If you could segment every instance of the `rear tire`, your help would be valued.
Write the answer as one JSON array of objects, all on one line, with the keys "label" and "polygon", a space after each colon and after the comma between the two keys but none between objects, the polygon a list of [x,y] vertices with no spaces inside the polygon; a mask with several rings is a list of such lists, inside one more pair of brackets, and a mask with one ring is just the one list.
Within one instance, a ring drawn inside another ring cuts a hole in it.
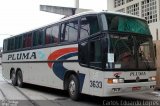
[{"label": "rear tire", "polygon": [[73,100],[78,100],[80,96],[79,89],[79,82],[76,76],[75,75],[71,75],[69,78],[68,86],[68,90],[70,98]]},{"label": "rear tire", "polygon": [[17,85],[17,81],[16,74],[14,70],[12,70],[11,73],[11,81],[13,86],[16,86]]},{"label": "rear tire", "polygon": [[18,71],[17,74],[17,82],[18,86],[22,88],[24,84],[23,81],[23,76],[21,71]]}]

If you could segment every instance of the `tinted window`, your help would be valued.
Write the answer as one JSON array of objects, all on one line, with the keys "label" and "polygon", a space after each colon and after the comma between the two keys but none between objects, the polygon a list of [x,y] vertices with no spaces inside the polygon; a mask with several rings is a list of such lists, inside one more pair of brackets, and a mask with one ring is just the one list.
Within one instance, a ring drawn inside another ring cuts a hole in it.
[{"label": "tinted window", "polygon": [[16,44],[15,45],[15,49],[18,49],[18,43],[17,42],[19,41],[17,36],[15,39]]},{"label": "tinted window", "polygon": [[107,23],[103,22],[103,24],[107,24],[108,22],[108,28],[110,31],[114,31],[127,32],[136,33],[140,34],[151,35],[147,22],[143,20],[135,18],[122,16],[112,15],[106,14],[106,17]]},{"label": "tinted window", "polygon": [[4,40],[3,49],[5,51],[7,51],[8,41],[9,40]]},{"label": "tinted window", "polygon": [[8,42],[8,50],[14,50],[14,45],[15,41],[14,43],[14,38],[10,38]]},{"label": "tinted window", "polygon": [[45,44],[58,43],[59,30],[59,26],[57,25],[55,26],[53,26],[46,29],[45,43]]},{"label": "tinted window", "polygon": [[15,45],[15,49],[19,49],[22,48],[22,36],[17,36],[15,39],[15,43],[16,41]]},{"label": "tinted window", "polygon": [[67,30],[66,25],[67,27],[67,23],[63,24],[62,23],[61,30],[61,37],[60,38],[61,42],[63,42],[68,41],[68,37]]},{"label": "tinted window", "polygon": [[35,31],[33,33],[33,46],[35,46],[42,45],[43,39],[43,31],[39,30]]},{"label": "tinted window", "polygon": [[90,41],[87,40],[80,43],[79,46],[79,60],[82,65],[90,66],[91,67],[102,68],[102,51],[101,40],[98,39],[100,38],[95,38],[97,39],[93,39]]},{"label": "tinted window", "polygon": [[76,20],[74,21],[72,21],[68,23],[62,24],[61,31],[61,42],[72,41],[77,41],[78,35],[78,21]]},{"label": "tinted window", "polygon": [[78,55],[80,63],[84,65],[87,65],[88,63],[88,41],[84,41],[86,42],[81,42],[79,45],[79,57]]},{"label": "tinted window", "polygon": [[16,49],[14,48],[15,44],[15,39],[13,37],[11,40],[11,44],[10,47],[11,45],[11,50],[12,50]]},{"label": "tinted window", "polygon": [[95,33],[99,32],[99,28],[97,16],[89,16],[82,18],[80,22],[81,26],[80,24],[80,39],[82,39],[86,38]]},{"label": "tinted window", "polygon": [[18,48],[22,48],[22,36],[19,36]]},{"label": "tinted window", "polygon": [[32,33],[27,33],[29,34],[25,34],[23,37],[23,46],[24,48],[29,47],[33,46],[32,45]]},{"label": "tinted window", "polygon": [[8,39],[7,51],[8,50],[10,50],[10,47],[11,39]]},{"label": "tinted window", "polygon": [[99,40],[95,40],[94,42],[94,40],[90,42],[90,51],[89,49],[90,53],[89,55],[90,57],[90,66],[98,67],[101,68],[102,66],[102,58],[101,45],[101,41]]}]

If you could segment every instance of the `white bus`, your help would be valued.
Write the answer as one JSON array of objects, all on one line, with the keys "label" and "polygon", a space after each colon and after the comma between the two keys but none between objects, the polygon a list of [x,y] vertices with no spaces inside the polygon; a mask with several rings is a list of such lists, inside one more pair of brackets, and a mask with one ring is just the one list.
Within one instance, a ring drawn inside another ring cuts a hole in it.
[{"label": "white bus", "polygon": [[2,64],[3,68],[3,75],[6,80],[11,80],[13,85],[16,86],[22,87],[24,83],[29,83],[49,87],[65,90],[68,90],[70,96],[73,100],[77,100],[81,94],[92,95],[102,97],[122,95],[126,95],[134,93],[148,92],[154,89],[156,82],[155,78],[156,74],[155,57],[153,46],[152,37],[147,22],[143,19],[134,16],[121,13],[104,11],[100,12],[88,12],[82,13],[65,18],[55,23],[24,33],[9,38],[4,40]]}]

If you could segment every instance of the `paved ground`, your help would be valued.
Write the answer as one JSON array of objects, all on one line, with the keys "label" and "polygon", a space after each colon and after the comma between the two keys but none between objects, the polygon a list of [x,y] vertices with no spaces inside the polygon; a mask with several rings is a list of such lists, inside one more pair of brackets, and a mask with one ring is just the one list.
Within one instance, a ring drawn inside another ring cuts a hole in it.
[{"label": "paved ground", "polygon": [[102,98],[95,97],[83,95],[81,100],[77,102],[76,101],[72,101],[68,96],[68,94],[64,91],[54,89],[43,87],[32,85],[27,84],[26,83],[25,88],[14,87],[8,82],[3,79],[1,72],[1,65],[0,67],[0,106],[76,106],[95,106],[99,105],[110,106],[115,106],[119,105],[124,106],[160,106],[160,94],[159,92],[155,92],[143,94],[137,94],[120,97],[116,97]]}]

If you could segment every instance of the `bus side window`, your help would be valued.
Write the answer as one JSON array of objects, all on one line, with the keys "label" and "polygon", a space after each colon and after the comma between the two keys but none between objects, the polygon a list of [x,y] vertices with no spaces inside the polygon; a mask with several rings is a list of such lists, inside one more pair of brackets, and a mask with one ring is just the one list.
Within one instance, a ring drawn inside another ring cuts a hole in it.
[{"label": "bus side window", "polygon": [[32,33],[28,33],[24,35],[23,40],[23,48],[31,47],[32,45]]},{"label": "bus side window", "polygon": [[69,40],[70,41],[77,41],[78,35],[78,21],[76,20],[74,21],[69,22],[68,26],[67,24],[68,28]]},{"label": "bus side window", "polygon": [[97,16],[93,16],[91,17],[87,17],[87,19],[90,24],[90,35],[94,34],[98,32],[99,32],[99,28]]},{"label": "bus side window", "polygon": [[99,32],[99,26],[97,16],[88,16],[83,18],[82,18],[80,22],[80,39],[83,39],[89,37],[89,36],[98,32]]},{"label": "bus side window", "polygon": [[27,35],[24,35],[23,40],[23,48],[27,47]]},{"label": "bus side window", "polygon": [[70,42],[77,41],[78,37],[78,20],[76,20],[62,24],[61,29],[61,42],[68,42],[66,41]]},{"label": "bus side window", "polygon": [[29,33],[28,36],[28,42],[27,47],[31,47],[32,45],[32,33]]},{"label": "bus side window", "polygon": [[15,48],[15,38],[12,38],[11,41],[12,41],[11,46],[11,50],[14,50]]},{"label": "bus side window", "polygon": [[79,58],[80,64],[87,66],[99,68],[102,68],[102,51],[101,40],[100,40],[96,38],[96,39],[90,41],[86,40],[87,41],[80,42],[79,47]]},{"label": "bus side window", "polygon": [[59,29],[59,25],[55,25],[53,26],[52,26],[46,29],[45,43],[45,44],[49,44],[58,43]]},{"label": "bus side window", "polygon": [[15,49],[18,49],[19,40],[17,36],[15,39],[16,44],[15,45]]},{"label": "bus side window", "polygon": [[19,49],[22,48],[23,44],[22,46],[22,35],[17,38],[19,38],[18,47]]},{"label": "bus side window", "polygon": [[101,45],[101,41],[98,39],[94,40],[92,40],[90,41],[89,52],[89,58],[90,66],[93,67],[91,66],[96,67],[102,68],[102,54],[101,50],[102,52],[101,48],[102,50]]},{"label": "bus side window", "polygon": [[8,43],[7,48],[8,52],[10,49],[10,39],[8,39]]},{"label": "bus side window", "polygon": [[4,53],[5,52],[7,51],[8,41],[9,40],[4,40],[3,49]]},{"label": "bus side window", "polygon": [[46,29],[45,44],[50,44],[51,42],[51,36],[52,38],[51,34],[52,28],[50,27]]},{"label": "bus side window", "polygon": [[83,39],[89,37],[90,33],[90,27],[88,22],[86,18],[82,18],[80,22],[80,39]]},{"label": "bus side window", "polygon": [[88,65],[88,41],[84,41],[86,42],[81,42],[79,45],[79,58],[80,64],[82,64],[86,66]]},{"label": "bus side window", "polygon": [[14,38],[10,38],[8,41],[8,50],[14,50],[14,44],[15,46]]},{"label": "bus side window", "polygon": [[37,46],[42,45],[43,40],[42,42],[43,38],[43,31],[41,30],[36,30],[38,31],[34,31],[33,34],[33,46]]},{"label": "bus side window", "polygon": [[52,38],[53,43],[58,43],[59,30],[59,25],[56,25],[52,27],[52,31],[51,33],[53,40]]},{"label": "bus side window", "polygon": [[60,37],[61,35],[60,40],[61,42],[65,42],[66,41],[68,37],[66,36],[68,35],[67,32],[67,27],[66,29],[67,23],[65,23],[61,25],[61,33]]}]

